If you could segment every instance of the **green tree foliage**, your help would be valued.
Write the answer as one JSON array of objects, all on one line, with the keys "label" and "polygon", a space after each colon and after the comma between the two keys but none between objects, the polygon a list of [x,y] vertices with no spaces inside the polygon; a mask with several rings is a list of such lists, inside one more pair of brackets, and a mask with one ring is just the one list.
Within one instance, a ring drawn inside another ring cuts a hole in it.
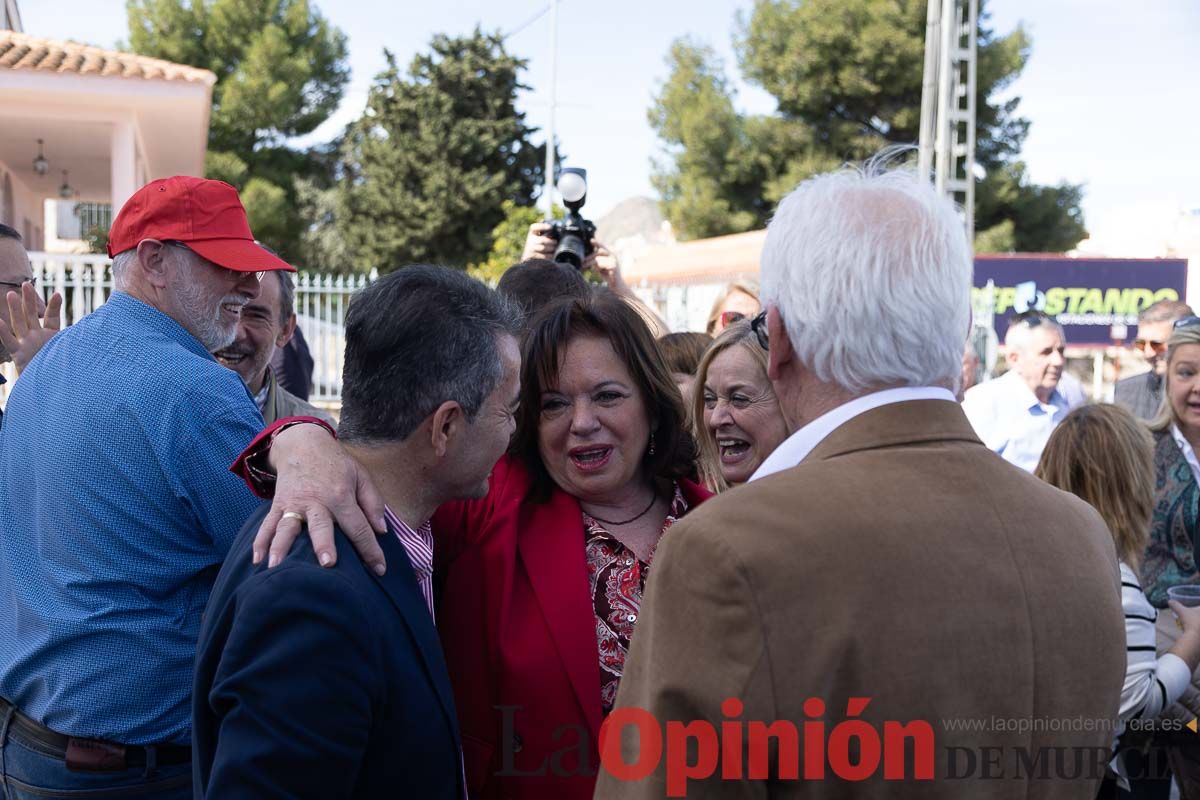
[{"label": "green tree foliage", "polygon": [[976,251],[981,252],[1062,252],[1074,248],[1087,234],[1080,205],[1083,191],[1081,186],[1063,183],[1058,186],[1044,186],[1033,184],[1027,177],[1024,162],[1016,161],[990,170],[976,188]]},{"label": "green tree foliage", "polygon": [[328,183],[328,162],[315,153],[298,152],[287,147],[287,139],[313,132],[337,107],[349,77],[346,37],[305,0],[127,0],[129,47],[135,52],[208,69],[216,74],[205,174],[231,183],[241,191],[255,235],[289,259],[303,263],[305,253],[299,245],[305,226],[299,212],[295,178]]},{"label": "green tree foliage", "polygon": [[501,36],[476,30],[466,37],[434,36],[428,52],[417,55],[403,74],[389,52],[387,68],[374,79],[364,116],[350,127],[340,150],[339,180],[334,188],[333,223],[346,251],[359,268],[375,267],[384,272],[415,261],[462,267],[485,260],[493,244],[492,232],[505,217],[505,200],[516,206],[531,206],[542,178],[544,149],[530,144],[533,131],[515,105],[525,61],[505,53]]},{"label": "green tree foliage", "polygon": [[491,232],[493,245],[485,261],[469,266],[467,272],[475,277],[493,284],[498,280],[505,270],[520,261],[530,226],[542,220],[542,215],[536,207],[528,206],[518,206],[511,200],[505,200],[502,204],[503,219]]},{"label": "green tree foliage", "polygon": [[667,217],[675,228],[695,237],[705,237],[727,232],[748,230],[756,225],[763,212],[755,180],[745,180],[747,171],[753,171],[753,165],[738,157],[750,150],[745,121],[734,109],[733,98],[718,60],[710,48],[685,40],[673,43],[669,59],[673,65],[672,73],[650,113],[651,123],[668,145],[673,164],[657,164],[651,181],[662,199]]},{"label": "green tree foliage", "polygon": [[[770,93],[777,102],[777,113],[763,116],[739,114],[721,62],[710,48],[686,39],[675,41],[667,58],[669,72],[648,114],[664,146],[666,158],[655,163],[654,184],[661,194],[665,214],[682,236],[692,238],[737,232],[763,226],[777,201],[804,178],[848,161],[860,161],[890,144],[916,144],[919,132],[926,10],[924,0],[756,0],[749,14],[739,15],[736,48],[743,77]],[[981,7],[978,47],[976,161],[988,176],[977,185],[976,230],[1005,226],[979,241],[1041,251],[1068,249],[1086,235],[1079,206],[1083,188],[1068,184],[1048,188],[1032,184],[1017,158],[1030,124],[1017,114],[1019,97],[1002,98],[1029,58],[1032,41],[1022,26],[1002,37],[990,29]]]}]

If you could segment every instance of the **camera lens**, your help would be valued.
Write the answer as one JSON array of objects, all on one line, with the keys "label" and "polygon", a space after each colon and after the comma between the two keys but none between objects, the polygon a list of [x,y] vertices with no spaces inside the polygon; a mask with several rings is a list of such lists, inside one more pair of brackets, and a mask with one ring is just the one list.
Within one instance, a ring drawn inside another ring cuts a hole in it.
[{"label": "camera lens", "polygon": [[554,255],[554,262],[571,264],[577,269],[582,269],[584,259],[586,255],[586,248],[584,240],[578,235],[574,233],[564,233],[561,237]]}]

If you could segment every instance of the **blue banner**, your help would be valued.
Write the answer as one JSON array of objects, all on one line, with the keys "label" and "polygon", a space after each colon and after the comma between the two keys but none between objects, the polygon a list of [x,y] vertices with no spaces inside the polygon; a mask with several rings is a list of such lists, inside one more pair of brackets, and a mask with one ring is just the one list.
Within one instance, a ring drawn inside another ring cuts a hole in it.
[{"label": "blue banner", "polygon": [[982,255],[975,258],[973,301],[977,311],[990,305],[985,288],[989,280],[994,281],[994,293],[991,297],[994,327],[1002,343],[1007,327],[1007,320],[1015,314],[1035,308],[1055,317],[1063,327],[1068,345],[1113,345],[1112,331],[1114,325],[1126,326],[1122,342],[1130,343],[1136,336],[1137,313],[1158,300],[1181,300],[1186,293],[1187,259],[1125,259]]}]

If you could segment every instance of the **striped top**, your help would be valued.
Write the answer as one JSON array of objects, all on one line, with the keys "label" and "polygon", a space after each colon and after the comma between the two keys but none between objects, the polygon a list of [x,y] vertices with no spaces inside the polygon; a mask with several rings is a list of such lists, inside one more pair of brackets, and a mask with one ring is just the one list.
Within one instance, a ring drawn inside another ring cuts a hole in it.
[{"label": "striped top", "polygon": [[415,576],[432,618],[435,618],[432,589],[433,559],[433,540],[430,522],[426,521],[419,529],[413,530],[394,513],[389,507],[385,506],[385,519],[388,525],[396,534],[413,566]]},{"label": "striped top", "polygon": [[1125,618],[1127,649],[1127,671],[1122,691],[1119,716],[1121,723],[1140,718],[1155,718],[1181,695],[1190,682],[1192,672],[1180,657],[1168,653],[1156,658],[1156,629],[1157,611],[1148,601],[1133,570],[1123,560],[1120,564],[1122,602]]}]

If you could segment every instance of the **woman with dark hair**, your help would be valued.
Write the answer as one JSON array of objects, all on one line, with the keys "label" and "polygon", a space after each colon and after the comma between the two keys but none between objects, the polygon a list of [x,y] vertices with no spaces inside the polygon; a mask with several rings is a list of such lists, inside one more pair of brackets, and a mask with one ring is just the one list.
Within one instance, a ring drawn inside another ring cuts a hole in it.
[{"label": "woman with dark hair", "polygon": [[658,338],[658,342],[672,376],[680,390],[686,408],[690,408],[690,400],[697,370],[704,354],[714,338],[706,334],[695,332],[680,332],[667,334]]},{"label": "woman with dark hair", "polygon": [[[599,294],[550,306],[530,323],[523,349],[520,403],[511,450],[494,468],[485,498],[446,504],[433,517],[436,581],[440,589],[437,619],[460,721],[467,781],[472,798],[584,800],[592,796],[598,764],[598,728],[614,701],[657,545],[675,521],[711,494],[685,477],[694,469],[695,445],[687,429],[682,399],[659,349],[641,317],[617,296]],[[273,514],[307,510],[283,474]],[[323,459],[276,455],[276,463],[327,461]],[[270,550],[291,546],[281,530]]]}]

